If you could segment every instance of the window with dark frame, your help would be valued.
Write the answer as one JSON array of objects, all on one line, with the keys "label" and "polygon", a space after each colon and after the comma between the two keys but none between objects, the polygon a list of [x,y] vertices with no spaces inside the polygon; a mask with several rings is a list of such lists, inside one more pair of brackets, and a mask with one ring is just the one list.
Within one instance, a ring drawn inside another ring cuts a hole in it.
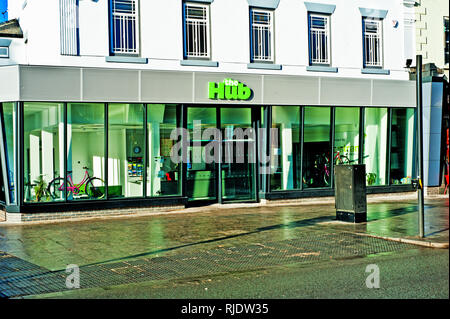
[{"label": "window with dark frame", "polygon": [[369,17],[363,17],[363,48],[364,68],[380,68],[383,66],[382,31],[382,21],[383,20]]},{"label": "window with dark frame", "polygon": [[310,65],[330,65],[330,23],[330,16],[328,15],[312,13],[308,13],[309,37],[309,51]]},{"label": "window with dark frame", "polygon": [[184,30],[184,59],[195,58],[202,58],[206,59],[210,58],[210,25],[209,10],[210,8],[208,4],[202,4],[185,2],[183,5],[183,14],[184,20],[183,24]]},{"label": "window with dark frame", "polygon": [[110,0],[111,20],[111,54],[124,55],[130,54],[135,55],[139,53],[139,25],[138,4],[138,0]]},{"label": "window with dark frame", "polygon": [[273,62],[274,58],[274,54],[273,53],[274,49],[273,30],[273,11],[254,8],[250,8],[250,33],[251,37],[250,41],[251,51],[251,62]]}]

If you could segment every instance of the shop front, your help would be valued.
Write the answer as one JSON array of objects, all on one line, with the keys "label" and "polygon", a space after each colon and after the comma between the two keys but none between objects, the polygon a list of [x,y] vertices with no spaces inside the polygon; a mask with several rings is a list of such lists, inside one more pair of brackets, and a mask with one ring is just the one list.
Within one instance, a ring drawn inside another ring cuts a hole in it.
[{"label": "shop front", "polygon": [[114,207],[135,207],[204,205],[214,203],[258,202],[262,199],[270,200],[334,195],[333,173],[335,164],[366,164],[368,192],[392,192],[412,190],[411,180],[415,175],[415,87],[412,81],[249,74],[226,74],[214,72],[188,72],[61,67],[11,66],[0,69],[2,83],[8,78],[8,84],[0,88],[1,188],[0,201],[8,213],[58,212],[85,209],[104,209]]}]

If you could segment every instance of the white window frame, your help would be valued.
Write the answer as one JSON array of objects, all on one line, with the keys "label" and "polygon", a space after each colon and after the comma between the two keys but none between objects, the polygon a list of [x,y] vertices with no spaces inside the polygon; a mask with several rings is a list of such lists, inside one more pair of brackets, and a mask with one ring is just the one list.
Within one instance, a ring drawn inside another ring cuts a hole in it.
[{"label": "white window frame", "polygon": [[[308,13],[309,25],[309,45],[310,65],[331,65],[331,50],[330,27],[330,15],[314,13]],[[313,26],[312,19],[315,18],[325,19],[325,28],[317,28]],[[320,39],[324,36],[327,38],[325,43],[326,47],[325,51],[325,56],[322,56],[322,41],[316,41],[316,43],[313,43],[313,32],[317,35],[316,39]],[[313,50],[316,54],[316,58],[313,58]]]},{"label": "white window frame", "polygon": [[[208,4],[195,3],[189,2],[185,2],[183,8],[184,12],[183,17],[184,15],[183,27],[184,29],[183,40],[185,44],[183,49],[184,53],[184,57],[188,59],[210,59],[211,53],[210,28],[210,5]],[[204,15],[201,19],[197,17],[192,17],[188,15],[188,8],[193,9],[199,9],[203,11]],[[200,37],[201,32],[199,31],[201,27],[205,28],[205,32],[203,34],[203,41],[206,43],[202,52],[201,44],[202,44]],[[194,47],[190,48],[189,45],[189,40],[188,40],[191,35],[193,38],[192,42]],[[188,27],[189,25],[193,26],[194,31],[192,35],[189,32],[190,28]]]},{"label": "white window frame", "polygon": [[[251,55],[251,62],[274,62],[274,10],[267,10],[256,8],[250,8],[251,20],[251,46],[252,50]],[[255,42],[254,31],[256,31],[259,35],[258,39],[265,39],[265,32],[268,31],[270,43],[268,48],[263,44],[265,41],[261,41],[258,43]],[[268,23],[261,23],[255,22],[255,13],[258,14],[268,15],[269,18]],[[268,50],[269,48],[269,52],[265,52]]]},{"label": "white window frame", "polygon": [[[367,68],[382,68],[384,59],[383,52],[383,20],[375,18],[367,17],[363,17],[364,26],[363,33],[364,53],[363,51],[364,67]],[[367,27],[368,23],[378,26],[376,32],[367,32]],[[369,40],[369,45],[366,44],[367,37]],[[378,39],[378,46],[376,46],[376,42]],[[378,57],[378,60],[375,58]]]},{"label": "white window frame", "polygon": [[[113,38],[112,43],[112,53],[120,55],[139,55],[140,45],[139,4],[139,0],[113,0],[111,1],[112,35]],[[134,21],[134,27],[131,36],[135,37],[134,43],[134,47],[128,47],[128,43],[129,37],[128,31],[126,27],[126,22],[130,21]],[[118,46],[116,42],[116,18],[120,19],[121,24],[122,23],[120,40],[123,45]],[[129,12],[125,12],[121,10],[116,10],[116,4],[120,4],[123,3],[131,3],[132,8]]]},{"label": "white window frame", "polygon": [[0,58],[9,58],[9,47],[0,47],[0,49],[4,49],[6,50],[6,54],[0,54]]}]

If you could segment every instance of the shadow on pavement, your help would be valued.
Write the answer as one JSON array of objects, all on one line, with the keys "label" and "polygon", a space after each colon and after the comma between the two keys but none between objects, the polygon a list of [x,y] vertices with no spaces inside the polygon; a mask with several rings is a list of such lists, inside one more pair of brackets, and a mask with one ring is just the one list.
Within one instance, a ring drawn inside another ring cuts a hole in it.
[{"label": "shadow on pavement", "polygon": [[322,216],[320,217],[307,219],[280,224],[262,227],[256,229],[256,230],[238,234],[232,235],[191,243],[176,246],[143,253],[131,255],[123,257],[111,259],[89,264],[83,265],[83,267],[102,264],[113,262],[121,261],[125,260],[148,256],[165,252],[172,251],[183,248],[204,244],[217,242],[229,239],[236,238],[253,234],[256,234],[261,232],[279,229],[290,229],[294,228],[311,226],[327,221],[334,220],[335,216]]}]

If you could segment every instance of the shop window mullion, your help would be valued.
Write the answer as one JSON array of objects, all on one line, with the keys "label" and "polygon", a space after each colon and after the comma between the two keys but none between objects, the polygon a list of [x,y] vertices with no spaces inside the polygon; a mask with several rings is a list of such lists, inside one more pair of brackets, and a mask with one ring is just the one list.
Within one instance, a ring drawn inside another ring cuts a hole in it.
[{"label": "shop window mullion", "polygon": [[149,156],[148,141],[149,143],[148,136],[148,113],[147,108],[148,110],[148,104],[143,104],[143,114],[144,136],[144,159],[143,180],[143,198],[148,197],[147,190],[148,174]]},{"label": "shop window mullion", "polygon": [[303,191],[303,168],[304,160],[303,155],[304,149],[304,118],[305,118],[304,114],[305,110],[304,106],[300,106],[300,129],[299,131],[300,137],[299,136],[300,145],[300,185],[299,189]]},{"label": "shop window mullion", "polygon": [[358,159],[358,164],[364,164],[364,146],[365,148],[364,141],[365,119],[365,107],[361,107],[360,109],[359,120],[360,124],[359,129],[359,140]]},{"label": "shop window mullion", "polygon": [[3,103],[0,103],[0,138],[1,142],[0,149],[1,154],[0,155],[0,161],[1,165],[0,170],[0,174],[2,174],[2,178],[1,180],[3,184],[4,190],[4,201],[5,205],[11,205],[10,194],[10,186],[8,170],[7,151],[4,124],[3,107]]},{"label": "shop window mullion", "polygon": [[[220,141],[219,151],[219,155],[216,157],[220,160],[216,164],[215,166],[216,170],[216,191],[218,203],[221,204],[223,203],[222,184],[222,155],[223,141],[224,140]],[[220,132],[222,127],[221,118],[221,107],[217,107],[216,110],[216,128],[220,130]]]},{"label": "shop window mullion", "polygon": [[[257,187],[258,198],[265,198],[265,193],[267,193],[267,189],[266,184],[267,180],[266,164],[262,162],[262,158],[267,159],[267,131],[265,125],[267,118],[267,107],[262,106],[259,111],[261,117],[259,117],[258,122],[257,129],[258,127],[258,134],[260,129],[265,130],[261,135],[257,134],[257,140],[256,140],[258,147],[257,155],[258,157],[255,163],[258,167],[257,171],[258,173],[258,189]],[[262,168],[265,170],[262,172]]]},{"label": "shop window mullion", "polygon": [[63,149],[64,155],[64,168],[64,183],[65,187],[63,188],[64,190],[64,201],[66,204],[68,200],[67,197],[67,190],[68,182],[67,184],[68,178],[67,164],[68,158],[67,153],[68,149],[67,140],[67,126],[68,120],[67,103],[64,103],[64,120],[63,118],[64,124],[64,130],[63,134],[64,144],[64,151]]},{"label": "shop window mullion", "polygon": [[268,105],[270,106],[267,106],[266,131],[266,153],[269,157],[269,161],[268,166],[269,164],[269,171],[265,173],[267,175],[265,179],[266,183],[266,190],[268,193],[272,191],[270,187],[271,183],[272,174],[271,174],[272,152],[272,129],[271,131],[272,123],[272,115],[273,109],[272,105]]},{"label": "shop window mullion", "polygon": [[272,106],[266,106],[264,111],[265,115],[266,131],[266,149],[265,156],[269,155],[268,169],[266,166],[266,175],[264,179],[265,183],[265,187],[264,190],[268,193],[272,191],[271,188],[271,173],[272,153],[273,155],[272,149],[272,145],[271,141],[272,137],[271,131],[272,123],[272,112],[273,110]]},{"label": "shop window mullion", "polygon": [[330,161],[329,166],[330,164],[330,188],[334,189],[334,156],[335,136],[335,114],[336,108],[332,106],[330,114],[330,138],[331,146]]},{"label": "shop window mullion", "polygon": [[261,117],[261,113],[259,108],[251,107],[251,111],[252,125],[254,132],[254,137],[253,142],[250,141],[249,143],[254,143],[253,150],[254,157],[253,172],[253,179],[254,199],[259,202],[259,164],[258,155],[259,149],[258,145],[259,137],[258,131],[260,126]]},{"label": "shop window mullion", "polygon": [[17,133],[17,140],[20,142],[15,144],[15,151],[18,155],[16,158],[15,168],[19,168],[16,171],[16,201],[17,205],[23,205],[24,201],[24,156],[24,150],[22,146],[24,145],[24,127],[23,108],[24,102],[19,102],[15,105],[17,113],[16,121]]},{"label": "shop window mullion", "polygon": [[108,160],[109,156],[108,152],[109,132],[109,122],[108,115],[109,117],[108,111],[109,107],[109,103],[105,103],[104,106],[104,151],[105,157],[104,155],[105,164],[104,162],[105,172],[104,182],[105,192],[105,199],[107,200],[109,199],[108,188],[108,174],[109,176]]},{"label": "shop window mullion", "polygon": [[[181,178],[180,185],[181,183],[181,188],[180,192],[182,197],[186,197],[187,195],[186,191],[187,185],[186,186],[187,180],[187,166],[186,159],[185,155],[187,151],[189,146],[187,140],[187,136],[185,136],[185,132],[187,132],[187,108],[185,104],[181,104],[181,109],[179,123],[177,118],[177,127],[183,127],[183,132],[181,138],[182,147],[181,148],[181,155],[182,159],[180,163],[181,165]],[[180,111],[178,107],[177,112]]]},{"label": "shop window mullion", "polygon": [[388,108],[388,115],[387,124],[388,122],[387,128],[388,132],[387,133],[387,141],[386,162],[386,164],[387,162],[385,175],[387,179],[387,185],[391,185],[390,173],[391,169],[391,151],[392,135],[391,137],[392,131],[392,108]]},{"label": "shop window mullion", "polygon": [[266,153],[269,157],[269,164],[268,162],[269,167],[268,168],[269,170],[266,175],[267,175],[265,179],[266,183],[266,190],[271,193],[271,164],[272,158],[271,143],[272,133],[271,135],[272,129],[271,131],[272,115],[273,107],[268,105],[267,109],[266,134],[266,140],[267,138],[266,145]]}]

